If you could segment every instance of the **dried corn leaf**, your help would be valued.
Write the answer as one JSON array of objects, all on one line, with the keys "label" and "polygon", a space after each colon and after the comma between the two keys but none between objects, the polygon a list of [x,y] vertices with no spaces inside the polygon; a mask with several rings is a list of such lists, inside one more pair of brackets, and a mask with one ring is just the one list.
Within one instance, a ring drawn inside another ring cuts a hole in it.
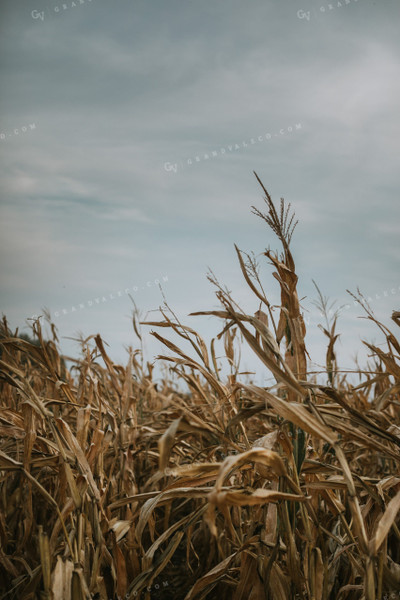
[{"label": "dried corn leaf", "polygon": [[74,600],[71,596],[72,576],[74,569],[74,563],[70,560],[63,560],[61,556],[58,554],[56,565],[52,573],[51,580],[51,591],[53,595],[53,600]]},{"label": "dried corn leaf", "polygon": [[205,590],[211,591],[226,572],[237,553],[233,553],[222,561],[207,573],[198,580],[185,597],[184,600],[194,600],[199,594]]},{"label": "dried corn leaf", "polygon": [[164,470],[168,463],[171,450],[175,442],[175,437],[178,430],[181,421],[181,417],[172,422],[168,428],[158,440],[159,460],[159,467],[160,471]]},{"label": "dried corn leaf", "polygon": [[375,535],[370,542],[370,549],[372,554],[376,556],[383,543],[387,537],[391,528],[395,521],[400,508],[400,490],[390,501],[386,508],[385,512],[379,520]]}]

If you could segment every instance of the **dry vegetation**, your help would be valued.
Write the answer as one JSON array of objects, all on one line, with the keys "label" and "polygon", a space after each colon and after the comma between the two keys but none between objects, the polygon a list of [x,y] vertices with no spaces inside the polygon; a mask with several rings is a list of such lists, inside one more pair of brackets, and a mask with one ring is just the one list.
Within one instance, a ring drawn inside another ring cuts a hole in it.
[{"label": "dry vegetation", "polygon": [[[394,334],[377,320],[364,302],[367,315],[383,336],[383,345],[367,345],[372,359],[352,385],[338,370],[335,355],[337,314],[323,328],[327,337],[326,372],[317,378],[307,373],[306,333],[297,291],[297,277],[289,243],[295,223],[283,200],[278,211],[264,188],[267,213],[253,210],[273,228],[283,252],[265,251],[281,294],[281,306],[271,306],[260,282],[253,257],[237,250],[240,268],[254,295],[254,315],[245,314],[227,291],[211,276],[221,308],[201,314],[214,315],[221,331],[208,348],[197,332],[179,323],[167,306],[162,309],[162,321],[149,323],[153,334],[170,351],[159,359],[169,365],[169,375],[155,383],[152,364],[143,364],[140,350],[130,350],[126,367],[112,363],[98,335],[82,342],[82,356],[67,372],[58,352],[57,330],[51,326],[53,341],[44,341],[39,320],[32,325],[37,346],[11,332],[4,318],[2,329],[0,433],[0,599],[162,599],[279,600],[295,599],[334,600],[400,597],[399,471],[400,449],[400,345]],[[249,345],[275,383],[269,388],[252,385],[238,369],[238,342]],[[215,353],[220,339],[231,373],[223,377]],[[168,329],[181,338],[193,350],[184,352],[164,334]],[[392,314],[395,330],[400,324],[400,312]],[[326,309],[326,300],[320,295],[321,309]],[[137,314],[133,323],[140,338]]]}]

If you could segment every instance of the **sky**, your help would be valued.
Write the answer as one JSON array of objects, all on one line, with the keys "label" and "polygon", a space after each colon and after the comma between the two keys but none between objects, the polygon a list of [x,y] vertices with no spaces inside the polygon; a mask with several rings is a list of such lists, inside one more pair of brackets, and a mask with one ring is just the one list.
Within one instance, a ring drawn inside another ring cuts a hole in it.
[{"label": "sky", "polygon": [[[251,212],[251,205],[265,211],[262,191],[254,176],[255,170],[276,203],[283,197],[299,219],[292,241],[307,332],[307,344],[313,364],[323,364],[326,344],[318,325],[322,320],[312,302],[318,297],[312,280],[338,307],[344,305],[337,327],[339,367],[352,370],[355,356],[366,359],[361,340],[382,343],[381,335],[345,290],[364,292],[378,318],[395,330],[390,313],[400,309],[399,239],[400,39],[398,35],[400,6],[397,0],[346,0],[327,3],[317,0],[192,1],[159,0],[0,1],[0,277],[0,309],[12,326],[27,332],[28,319],[49,308],[66,355],[77,355],[78,345],[72,338],[101,333],[115,362],[127,362],[126,346],[138,346],[131,324],[132,296],[145,320],[159,320],[164,297],[179,319],[209,340],[223,328],[217,318],[188,316],[192,312],[219,308],[214,289],[206,277],[209,267],[250,315],[260,308],[243,281],[233,244],[259,257],[264,287],[272,303],[279,304],[279,289],[263,251],[281,249],[273,232]],[[256,357],[245,351],[242,365],[264,382],[269,376]],[[150,336],[151,327],[142,326],[146,356],[150,360],[165,349]]]}]

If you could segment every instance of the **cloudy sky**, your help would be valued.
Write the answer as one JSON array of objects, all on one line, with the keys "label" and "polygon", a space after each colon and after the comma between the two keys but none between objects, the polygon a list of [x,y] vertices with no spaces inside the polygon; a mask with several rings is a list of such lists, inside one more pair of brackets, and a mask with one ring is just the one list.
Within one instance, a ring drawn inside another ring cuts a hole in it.
[{"label": "cloudy sky", "polygon": [[[399,28],[400,6],[397,0],[345,0],[328,4],[318,0],[299,0],[283,3],[273,0],[202,0],[69,0],[58,4],[52,0],[1,0],[0,11],[1,288],[0,308],[13,326],[26,327],[26,319],[48,307],[61,334],[63,351],[76,354],[76,345],[67,338],[101,332],[115,361],[125,360],[124,346],[136,343],[130,323],[132,305],[126,291],[132,294],[140,309],[154,319],[163,300],[157,282],[161,283],[167,302],[185,323],[199,330],[208,340],[220,330],[217,320],[186,316],[196,310],[210,310],[217,306],[213,288],[205,276],[209,266],[249,313],[258,309],[244,284],[232,244],[259,255],[266,247],[279,248],[273,233],[251,211],[251,204],[263,209],[262,192],[252,172],[256,171],[276,202],[281,196],[291,203],[299,220],[292,242],[308,331],[308,345],[313,361],[322,364],[324,339],[317,325],[320,319],[311,302],[317,296],[311,279],[339,306],[348,303],[339,322],[339,364],[350,369],[362,337],[379,343],[382,339],[345,292],[360,287],[380,319],[389,324],[391,311],[400,309],[399,237],[399,113],[400,93]],[[279,294],[267,263],[261,268],[266,291],[273,302],[279,302]],[[244,366],[264,375],[254,358],[244,355]],[[162,349],[145,335],[149,357]]]}]

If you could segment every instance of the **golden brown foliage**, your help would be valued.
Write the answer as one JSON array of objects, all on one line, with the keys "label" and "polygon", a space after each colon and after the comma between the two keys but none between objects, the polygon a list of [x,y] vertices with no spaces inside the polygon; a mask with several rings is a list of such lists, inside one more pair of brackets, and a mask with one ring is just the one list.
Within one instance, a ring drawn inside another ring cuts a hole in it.
[{"label": "golden brown foliage", "polygon": [[[39,320],[32,326],[37,346],[11,332],[5,319],[2,325],[0,432],[0,598],[10,600],[71,600],[125,598],[253,600],[312,600],[379,599],[400,589],[400,468],[400,345],[395,335],[368,313],[386,338],[386,347],[367,344],[375,363],[361,372],[358,386],[339,378],[335,352],[337,316],[324,331],[329,339],[326,361],[325,385],[307,373],[306,333],[298,297],[295,264],[289,247],[294,225],[282,200],[279,216],[266,190],[267,214],[256,211],[273,228],[284,248],[281,256],[266,250],[281,290],[278,324],[252,261],[237,249],[240,267],[255,299],[254,315],[247,315],[212,277],[222,309],[203,313],[223,319],[222,337],[230,373],[223,381],[215,352],[215,339],[209,347],[195,331],[179,323],[166,308],[162,310],[163,320],[146,325],[170,330],[192,346],[194,358],[159,332],[151,332],[171,353],[158,358],[171,366],[173,377],[154,382],[152,365],[142,363],[140,351],[129,350],[126,367],[112,363],[99,334],[82,342],[82,353],[69,372],[62,368],[55,326],[52,341],[44,341]],[[252,349],[256,358],[277,380],[270,389],[244,381],[237,362],[238,338]],[[179,392],[179,381],[189,386],[190,393]],[[393,313],[393,322],[400,326],[399,312]]]}]

